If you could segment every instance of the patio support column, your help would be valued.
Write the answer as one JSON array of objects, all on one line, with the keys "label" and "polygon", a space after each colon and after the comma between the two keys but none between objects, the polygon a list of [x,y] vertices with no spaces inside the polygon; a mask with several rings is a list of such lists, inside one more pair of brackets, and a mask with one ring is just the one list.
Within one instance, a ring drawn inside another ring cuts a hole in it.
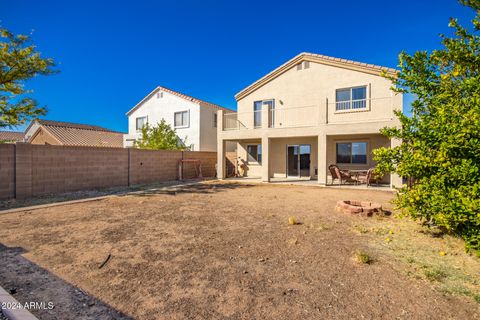
[{"label": "patio support column", "polygon": [[261,141],[262,145],[261,144],[262,150],[262,181],[265,182],[269,182],[270,180],[270,171],[269,150],[269,138],[265,136],[264,136]]},{"label": "patio support column", "polygon": [[223,110],[218,110],[217,115],[217,178],[221,180],[225,178],[225,142],[222,137],[223,127]]},{"label": "patio support column", "polygon": [[327,185],[327,135],[325,134],[321,134],[319,135],[318,136],[318,147],[317,156],[318,160],[317,171],[318,183],[321,185]]},{"label": "patio support column", "polygon": [[[391,174],[390,179],[390,186],[392,189],[395,188],[399,188],[401,187],[403,183],[403,179],[397,174]],[[400,145],[402,143],[400,139],[391,139],[391,148],[393,148]]]}]

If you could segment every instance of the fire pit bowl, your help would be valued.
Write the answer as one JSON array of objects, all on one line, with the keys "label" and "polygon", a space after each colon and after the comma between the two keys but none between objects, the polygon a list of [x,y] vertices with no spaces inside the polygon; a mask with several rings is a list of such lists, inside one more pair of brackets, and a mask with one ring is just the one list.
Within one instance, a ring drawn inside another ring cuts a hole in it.
[{"label": "fire pit bowl", "polygon": [[379,214],[383,212],[381,204],[372,202],[364,201],[344,200],[340,200],[335,207],[336,211],[353,214],[358,214],[367,216],[371,216],[374,214]]}]

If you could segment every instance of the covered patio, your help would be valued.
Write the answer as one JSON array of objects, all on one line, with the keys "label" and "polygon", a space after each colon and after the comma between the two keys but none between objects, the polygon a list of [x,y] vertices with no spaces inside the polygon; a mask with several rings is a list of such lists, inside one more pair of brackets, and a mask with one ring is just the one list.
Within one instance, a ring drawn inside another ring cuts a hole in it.
[{"label": "covered patio", "polygon": [[[366,188],[366,172],[375,167],[372,151],[377,148],[390,146],[392,141],[379,134],[363,134],[333,135],[321,136],[269,137],[264,137],[260,139],[248,139],[236,140],[236,156],[229,159],[231,168],[224,171],[224,178],[254,182],[264,182],[290,184],[319,185],[338,187],[353,188]],[[392,179],[389,174],[374,180],[370,178],[368,181],[374,184],[368,188],[379,188],[384,189],[391,188]],[[340,181],[333,171],[328,169],[331,165],[337,167],[341,171],[350,173],[353,179]],[[359,179],[360,175],[364,179]]]}]

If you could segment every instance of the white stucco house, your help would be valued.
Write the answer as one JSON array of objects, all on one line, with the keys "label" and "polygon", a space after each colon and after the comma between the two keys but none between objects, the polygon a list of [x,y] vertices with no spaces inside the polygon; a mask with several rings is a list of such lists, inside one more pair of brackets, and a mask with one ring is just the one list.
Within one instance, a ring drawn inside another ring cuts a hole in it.
[{"label": "white stucco house", "polygon": [[164,119],[172,128],[176,129],[177,134],[180,139],[185,140],[185,144],[193,151],[216,151],[217,147],[217,110],[232,111],[215,104],[160,86],[158,86],[129,111],[125,114],[128,116],[128,134],[124,134],[124,147],[129,147],[133,146],[134,141],[141,138],[141,127],[147,123],[154,125]]}]

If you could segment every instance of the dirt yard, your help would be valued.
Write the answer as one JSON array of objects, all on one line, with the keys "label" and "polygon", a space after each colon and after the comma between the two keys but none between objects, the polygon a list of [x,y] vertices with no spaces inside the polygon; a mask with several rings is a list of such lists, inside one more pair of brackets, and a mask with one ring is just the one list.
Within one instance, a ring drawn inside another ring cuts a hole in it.
[{"label": "dirt yard", "polygon": [[[397,219],[393,216],[370,218],[363,218],[333,211],[338,199],[375,201],[387,206],[393,194],[388,192],[345,190],[313,187],[233,184],[211,182],[193,186],[185,186],[176,191],[159,191],[133,195],[117,196],[102,200],[17,213],[0,214],[0,285],[14,294],[18,301],[52,301],[55,309],[32,311],[41,319],[348,319],[480,319],[480,303],[476,302],[480,273],[480,260],[463,253],[461,244],[457,239],[431,236],[413,222]],[[356,261],[356,252],[362,252],[374,261],[366,264]],[[302,224],[288,225],[289,216],[295,216]],[[446,289],[461,285],[463,292]],[[436,263],[441,263],[443,272],[438,271]]]}]

